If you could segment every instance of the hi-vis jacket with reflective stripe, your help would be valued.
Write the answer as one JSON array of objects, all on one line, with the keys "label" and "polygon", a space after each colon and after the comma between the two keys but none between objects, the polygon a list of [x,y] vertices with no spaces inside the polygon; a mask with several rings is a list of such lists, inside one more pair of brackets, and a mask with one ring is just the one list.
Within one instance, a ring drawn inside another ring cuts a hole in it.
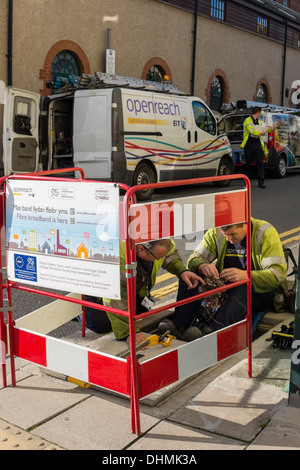
[{"label": "hi-vis jacket with reflective stripe", "polygon": [[[149,291],[154,286],[157,273],[161,267],[165,269],[179,278],[182,272],[186,271],[187,269],[182,260],[176,248],[175,242],[171,240],[172,245],[166,257],[158,260],[154,261],[151,275],[150,286],[148,286]],[[125,256],[125,246],[122,241],[120,244],[120,260],[121,282],[121,300],[103,299],[103,304],[121,310],[128,311],[127,292],[127,284],[125,274],[126,273],[125,266],[126,261]],[[121,339],[126,338],[129,334],[128,318],[125,316],[107,312],[108,317],[111,323],[112,329],[117,339]],[[143,286],[137,294],[143,299],[148,294],[146,286]]]},{"label": "hi-vis jacket with reflective stripe", "polygon": [[[248,140],[250,135],[255,137],[259,139],[263,150],[266,156],[267,152],[267,146],[263,139],[264,138],[260,135],[260,131],[255,128],[255,125],[253,121],[252,116],[248,116],[250,117],[246,118],[243,124],[243,140],[241,144],[241,148],[244,148]],[[258,123],[259,126],[265,126],[265,123],[261,120],[259,120]]]},{"label": "hi-vis jacket with reflective stripe", "polygon": [[[251,218],[252,226],[252,232],[251,239],[253,268],[251,272],[252,285],[255,292],[262,293],[277,290],[274,302],[274,306],[277,311],[281,308],[285,300],[283,293],[287,294],[286,275],[287,277],[287,266],[283,251],[282,245],[277,231],[272,225],[265,221]],[[218,228],[214,228],[207,231],[202,240],[188,260],[188,268],[195,272],[200,264],[205,263],[211,263],[216,260],[216,267],[220,273],[223,269],[226,251],[227,241]]]}]

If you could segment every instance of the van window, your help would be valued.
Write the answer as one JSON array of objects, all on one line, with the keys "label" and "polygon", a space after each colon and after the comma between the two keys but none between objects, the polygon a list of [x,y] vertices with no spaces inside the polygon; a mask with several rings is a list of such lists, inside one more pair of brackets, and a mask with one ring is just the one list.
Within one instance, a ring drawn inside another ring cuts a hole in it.
[{"label": "van window", "polygon": [[201,103],[197,101],[193,101],[192,106],[193,106],[193,110],[195,122],[198,128],[213,135],[217,134],[216,133],[216,122],[211,112]]}]

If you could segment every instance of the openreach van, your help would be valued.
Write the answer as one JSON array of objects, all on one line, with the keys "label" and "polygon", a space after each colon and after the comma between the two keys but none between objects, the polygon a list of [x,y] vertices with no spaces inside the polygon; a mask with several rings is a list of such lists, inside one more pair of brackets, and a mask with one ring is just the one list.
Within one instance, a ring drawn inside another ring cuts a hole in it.
[{"label": "openreach van", "polygon": [[[210,110],[201,99],[182,95],[174,85],[157,83],[97,73],[93,75],[82,75],[77,84],[68,84],[46,97],[41,97],[36,94],[8,87],[6,91],[4,115],[4,169],[5,175],[71,167],[79,167],[83,169],[87,179],[119,182],[132,185],[199,177],[232,174],[234,170],[231,147],[226,134],[219,134],[216,119]],[[139,199],[148,199],[153,191],[142,191],[139,195]],[[228,180],[223,180],[222,185],[228,184]]]},{"label": "openreach van", "polygon": [[267,154],[265,164],[265,169],[273,173],[274,177],[281,178],[285,177],[287,172],[291,170],[300,170],[300,113],[297,109],[280,107],[275,105],[242,100],[231,104],[230,107],[224,110],[222,115],[218,115],[219,126],[219,130],[226,133],[229,139],[231,144],[236,171],[240,172],[245,162],[244,151],[240,146],[243,140],[243,122],[251,113],[254,106],[259,106],[262,110],[261,118],[265,123],[266,127],[272,127],[280,121],[283,121],[276,129],[265,136],[267,147]]}]

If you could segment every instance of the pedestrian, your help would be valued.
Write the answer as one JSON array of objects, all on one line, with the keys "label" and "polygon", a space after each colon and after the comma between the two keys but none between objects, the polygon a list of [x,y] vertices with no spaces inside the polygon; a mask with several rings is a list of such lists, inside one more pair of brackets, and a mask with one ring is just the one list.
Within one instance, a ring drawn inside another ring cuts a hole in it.
[{"label": "pedestrian", "polygon": [[[155,285],[156,276],[160,268],[166,269],[169,272],[176,275],[188,289],[196,287],[199,282],[204,283],[201,277],[189,270],[183,262],[176,248],[175,242],[170,239],[163,239],[137,244],[136,251],[137,270],[136,275],[136,315],[150,310],[153,306],[153,300],[150,294],[151,288]],[[129,328],[128,317],[112,313],[97,309],[86,308],[86,327],[91,330],[97,333],[104,333],[112,329],[115,335],[116,339],[129,341]],[[125,244],[120,242],[120,260],[121,282],[121,300],[105,299],[93,299],[104,305],[121,310],[128,311],[126,274]],[[146,335],[137,329],[136,339],[138,342],[146,338]]]},{"label": "pedestrian", "polygon": [[[251,218],[251,270],[252,292],[252,314],[274,307],[278,312],[283,306],[288,295],[286,280],[287,268],[282,246],[278,233],[272,225],[265,221]],[[225,284],[241,281],[247,278],[247,227],[246,223],[242,223],[208,230],[188,261],[188,267],[201,277],[220,280]],[[239,286],[226,290],[223,300],[216,312],[208,318],[204,318],[204,329],[193,327],[194,320],[201,318],[201,299],[175,308],[173,317],[163,321],[159,325],[159,335],[167,329],[172,332],[172,325],[180,335],[179,339],[190,340],[198,338],[209,332],[215,331],[242,320],[247,312],[247,284]],[[181,283],[178,292],[177,301],[200,294],[198,288],[187,291]]]}]

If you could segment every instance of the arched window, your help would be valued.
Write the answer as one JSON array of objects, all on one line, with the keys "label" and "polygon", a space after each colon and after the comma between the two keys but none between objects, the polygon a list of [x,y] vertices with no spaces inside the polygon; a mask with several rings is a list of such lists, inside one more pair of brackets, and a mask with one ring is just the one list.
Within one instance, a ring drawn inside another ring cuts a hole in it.
[{"label": "arched window", "polygon": [[257,90],[256,102],[257,101],[263,103],[267,103],[267,95],[268,95],[266,86],[264,84],[260,84]]},{"label": "arched window", "polygon": [[161,66],[155,65],[153,65],[148,71],[146,76],[146,80],[157,82],[163,82],[164,80],[165,75],[166,75],[164,70]]},{"label": "arched window", "polygon": [[210,108],[217,111],[220,111],[223,101],[224,90],[222,77],[216,76],[212,80],[211,84],[210,95]]},{"label": "arched window", "polygon": [[55,82],[57,76],[67,78],[71,75],[79,77],[81,73],[81,69],[78,61],[75,55],[69,51],[63,50],[56,55],[53,60],[51,68],[51,82]]}]

